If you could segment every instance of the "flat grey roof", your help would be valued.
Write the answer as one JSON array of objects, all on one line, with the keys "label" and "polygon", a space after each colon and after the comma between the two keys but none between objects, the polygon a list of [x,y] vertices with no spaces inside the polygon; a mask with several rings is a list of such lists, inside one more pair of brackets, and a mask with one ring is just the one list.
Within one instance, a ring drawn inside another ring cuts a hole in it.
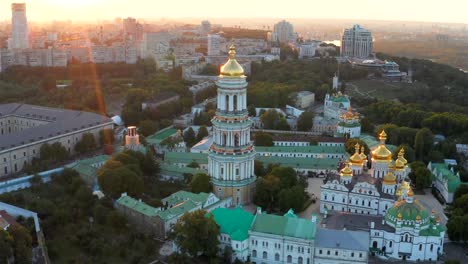
[{"label": "flat grey roof", "polygon": [[27,129],[10,134],[0,135],[0,151],[16,147],[64,134],[83,129],[113,122],[112,119],[105,116],[94,113],[63,109],[38,106],[25,104],[12,103],[10,104],[0,104],[0,119],[12,116],[32,119],[37,120],[45,121],[50,123]]},{"label": "flat grey roof", "polygon": [[337,230],[327,229],[318,228],[316,236],[316,247],[333,248],[352,250],[364,251],[368,251],[369,245],[369,233],[364,231]]},{"label": "flat grey roof", "polygon": [[375,226],[375,229],[388,231],[393,233],[395,229],[389,225],[383,224],[384,216],[366,215],[362,215],[345,212],[339,212],[334,214],[330,215],[323,219],[321,223],[323,228],[324,227],[328,229],[341,230],[347,229],[345,230],[364,231],[369,231],[370,229],[371,222],[374,222]]}]

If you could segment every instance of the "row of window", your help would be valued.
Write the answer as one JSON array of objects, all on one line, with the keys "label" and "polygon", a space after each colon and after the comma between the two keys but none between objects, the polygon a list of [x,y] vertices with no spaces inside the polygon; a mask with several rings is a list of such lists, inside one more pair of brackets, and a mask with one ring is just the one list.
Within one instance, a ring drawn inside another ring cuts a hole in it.
[{"label": "row of window", "polygon": [[[288,255],[286,259],[286,263],[292,263],[292,256],[290,255]],[[265,251],[263,251],[262,256],[263,259],[268,259],[268,253]],[[298,257],[298,264],[304,264],[304,258],[302,257]],[[278,253],[276,253],[274,258],[276,262],[277,261],[280,261],[280,254]],[[252,257],[255,258],[257,257],[257,252],[258,251],[254,250],[252,252]],[[310,264],[310,258],[307,258],[306,261],[307,264]],[[251,262],[254,263],[256,262]]]},{"label": "row of window", "polygon": [[[331,255],[331,250],[327,250],[326,254],[327,256]],[[319,255],[324,255],[324,253],[322,249],[319,250]],[[338,250],[335,250],[334,253],[335,256],[338,256],[339,253]],[[353,252],[351,252],[351,257],[355,257],[355,253]],[[362,258],[362,253],[359,253],[359,258]]]}]

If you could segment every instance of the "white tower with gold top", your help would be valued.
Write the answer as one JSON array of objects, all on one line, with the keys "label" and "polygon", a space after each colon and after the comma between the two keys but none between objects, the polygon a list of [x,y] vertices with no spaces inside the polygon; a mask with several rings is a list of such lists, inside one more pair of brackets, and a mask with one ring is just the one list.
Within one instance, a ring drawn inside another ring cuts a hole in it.
[{"label": "white tower with gold top", "polygon": [[252,202],[255,187],[256,177],[254,174],[254,163],[255,153],[253,145],[250,139],[250,129],[253,123],[248,116],[247,105],[247,83],[243,68],[236,60],[235,55],[236,54],[234,46],[230,46],[229,59],[221,68],[217,83],[217,109],[215,117],[212,119],[213,129],[213,142],[210,148],[208,159],[208,170],[213,186],[213,192],[220,198],[232,197],[234,204],[239,205],[248,204]]}]

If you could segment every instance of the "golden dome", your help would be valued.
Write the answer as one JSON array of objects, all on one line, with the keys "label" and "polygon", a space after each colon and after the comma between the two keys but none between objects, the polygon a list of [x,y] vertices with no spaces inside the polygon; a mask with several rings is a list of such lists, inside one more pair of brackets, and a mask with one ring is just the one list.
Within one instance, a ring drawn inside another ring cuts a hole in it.
[{"label": "golden dome", "polygon": [[353,172],[349,166],[349,163],[347,163],[345,167],[339,172],[341,172],[341,176],[344,177],[350,177],[354,176],[352,174]]},{"label": "golden dome", "polygon": [[407,181],[403,181],[400,187],[402,189],[408,190],[410,187],[408,182]]},{"label": "golden dome", "polygon": [[402,170],[400,169],[404,169],[405,165],[400,159],[397,159],[395,162],[395,169]]},{"label": "golden dome", "polygon": [[222,66],[221,67],[220,72],[222,76],[235,77],[243,76],[244,75],[244,71],[241,65],[237,62],[236,57],[235,59],[236,55],[235,47],[233,45],[230,47],[229,54],[229,60]]},{"label": "golden dome", "polygon": [[363,161],[363,160],[360,155],[359,152],[360,147],[359,143],[356,143],[355,148],[355,152],[349,159],[352,164],[361,165]]},{"label": "golden dome", "polygon": [[398,154],[398,160],[399,160],[405,165],[403,166],[407,165],[408,162],[407,161],[404,157],[405,152],[404,148],[401,148]]},{"label": "golden dome", "polygon": [[412,197],[414,196],[414,193],[412,189],[410,188],[407,193],[407,196]]},{"label": "golden dome", "polygon": [[361,149],[360,156],[363,161],[367,159],[367,155],[365,153],[365,147],[363,146],[361,146]]},{"label": "golden dome", "polygon": [[421,221],[421,216],[419,215],[416,216],[416,221]]},{"label": "golden dome", "polygon": [[393,172],[389,171],[391,172],[389,172],[385,175],[383,179],[383,183],[389,185],[396,184],[396,177],[393,173]]},{"label": "golden dome", "polygon": [[400,213],[399,212],[397,216],[398,220],[401,220],[402,218],[402,214]]},{"label": "golden dome", "polygon": [[391,161],[392,155],[391,151],[388,150],[385,145],[385,141],[387,137],[387,135],[383,129],[382,131],[379,135],[380,144],[372,153],[372,158],[376,160],[385,161]]}]

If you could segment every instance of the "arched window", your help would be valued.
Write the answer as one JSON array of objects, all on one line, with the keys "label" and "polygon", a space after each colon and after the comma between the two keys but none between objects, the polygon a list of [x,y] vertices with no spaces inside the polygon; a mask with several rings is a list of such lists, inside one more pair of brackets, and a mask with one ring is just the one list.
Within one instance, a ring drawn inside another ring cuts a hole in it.
[{"label": "arched window", "polygon": [[263,259],[267,259],[267,253],[265,250],[263,253]]},{"label": "arched window", "polygon": [[239,145],[239,134],[236,133],[234,137],[234,144],[237,148]]},{"label": "arched window", "polygon": [[287,257],[287,263],[292,263],[292,257],[293,256],[289,255]]},{"label": "arched window", "polygon": [[420,244],[419,247],[419,251],[422,251],[422,244]]},{"label": "arched window", "polygon": [[258,251],[254,250],[252,252],[252,257],[257,257],[257,252]]},{"label": "arched window", "polygon": [[223,136],[222,144],[223,146],[227,146],[227,134],[224,133]]},{"label": "arched window", "polygon": [[225,98],[226,104],[225,103],[226,107],[225,110],[228,111],[229,111],[229,97],[227,94]]},{"label": "arched window", "polygon": [[298,264],[303,264],[303,259],[304,258],[300,257],[298,259]]},{"label": "arched window", "polygon": [[237,95],[234,95],[233,98],[233,110],[235,111],[239,110],[237,108],[237,103],[238,99]]},{"label": "arched window", "polygon": [[277,252],[275,255],[275,261],[279,261],[280,256]]}]

